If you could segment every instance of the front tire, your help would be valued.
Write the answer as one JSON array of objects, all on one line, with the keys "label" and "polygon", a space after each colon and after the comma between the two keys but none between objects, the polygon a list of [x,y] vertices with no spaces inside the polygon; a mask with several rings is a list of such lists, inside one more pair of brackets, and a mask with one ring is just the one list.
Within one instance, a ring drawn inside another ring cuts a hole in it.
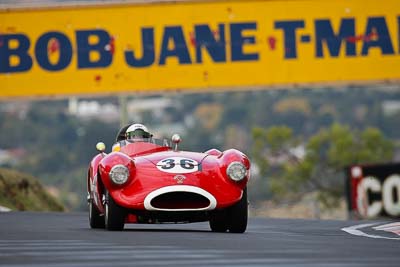
[{"label": "front tire", "polygon": [[243,189],[243,194],[241,200],[228,209],[229,219],[229,227],[228,225],[229,232],[234,233],[243,233],[247,230],[248,212],[248,211],[247,188]]},{"label": "front tire", "polygon": [[101,215],[100,217],[100,213],[93,203],[93,200],[90,200],[89,203],[89,223],[91,228],[94,229],[104,228],[105,226],[104,218]]},{"label": "front tire", "polygon": [[126,214],[125,210],[116,203],[115,202],[107,190],[106,194],[105,209],[104,220],[106,229],[112,231],[119,231],[123,230],[125,221]]},{"label": "front tire", "polygon": [[209,224],[212,231],[215,232],[226,232],[228,229],[228,223],[226,219],[226,210],[220,210],[218,211],[214,211],[210,216]]},{"label": "front tire", "polygon": [[248,212],[247,189],[246,187],[243,191],[242,199],[235,203],[234,205],[223,210],[213,211],[215,212],[211,213],[209,222],[211,230],[214,232],[226,232],[228,229],[230,233],[243,233],[247,230]]}]

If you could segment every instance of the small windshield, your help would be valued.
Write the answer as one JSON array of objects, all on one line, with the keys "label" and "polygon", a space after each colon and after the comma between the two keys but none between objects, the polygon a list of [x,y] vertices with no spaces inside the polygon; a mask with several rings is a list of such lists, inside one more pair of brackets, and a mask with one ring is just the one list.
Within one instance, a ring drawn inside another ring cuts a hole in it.
[{"label": "small windshield", "polygon": [[136,129],[136,130],[129,132],[127,132],[126,136],[128,140],[130,139],[141,138],[145,139],[149,139],[153,136],[151,134],[147,132],[142,129]]},{"label": "small windshield", "polygon": [[152,138],[140,138],[136,137],[136,138],[127,139],[126,141],[129,143],[134,143],[143,142],[150,143],[161,146],[167,147],[171,147],[169,140],[165,139]]}]

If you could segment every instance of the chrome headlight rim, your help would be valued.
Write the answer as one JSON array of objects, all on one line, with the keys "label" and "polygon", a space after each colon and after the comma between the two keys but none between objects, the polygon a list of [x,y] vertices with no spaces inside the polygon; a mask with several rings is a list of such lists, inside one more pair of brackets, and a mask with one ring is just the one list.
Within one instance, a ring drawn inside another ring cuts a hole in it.
[{"label": "chrome headlight rim", "polygon": [[112,183],[116,184],[117,185],[121,185],[125,184],[128,180],[129,176],[129,170],[125,165],[119,164],[112,167],[109,173],[109,177]]},{"label": "chrome headlight rim", "polygon": [[228,177],[232,180],[236,182],[239,182],[243,180],[247,175],[247,170],[245,166],[242,162],[236,161],[234,161],[229,164],[226,171]]}]

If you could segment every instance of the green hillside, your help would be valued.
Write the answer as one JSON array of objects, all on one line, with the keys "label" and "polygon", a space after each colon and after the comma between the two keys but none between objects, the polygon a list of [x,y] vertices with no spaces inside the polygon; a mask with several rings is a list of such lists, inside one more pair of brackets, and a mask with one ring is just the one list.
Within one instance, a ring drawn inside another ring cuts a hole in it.
[{"label": "green hillside", "polygon": [[13,210],[26,211],[63,211],[64,207],[53,197],[48,193],[36,178],[27,174],[8,169],[0,168],[0,206],[4,206]]}]

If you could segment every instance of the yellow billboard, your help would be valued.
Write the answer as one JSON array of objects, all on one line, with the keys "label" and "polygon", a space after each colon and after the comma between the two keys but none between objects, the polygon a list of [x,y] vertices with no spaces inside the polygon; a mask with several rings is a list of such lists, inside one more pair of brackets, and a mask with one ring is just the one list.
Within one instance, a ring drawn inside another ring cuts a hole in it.
[{"label": "yellow billboard", "polygon": [[396,80],[400,78],[400,5],[398,0],[342,0],[334,1],[286,0],[244,1],[230,1],[181,2],[142,4],[126,4],[99,6],[19,9],[0,10],[0,97],[109,93],[134,91],[201,90],[220,88],[266,86],[309,83]]}]

